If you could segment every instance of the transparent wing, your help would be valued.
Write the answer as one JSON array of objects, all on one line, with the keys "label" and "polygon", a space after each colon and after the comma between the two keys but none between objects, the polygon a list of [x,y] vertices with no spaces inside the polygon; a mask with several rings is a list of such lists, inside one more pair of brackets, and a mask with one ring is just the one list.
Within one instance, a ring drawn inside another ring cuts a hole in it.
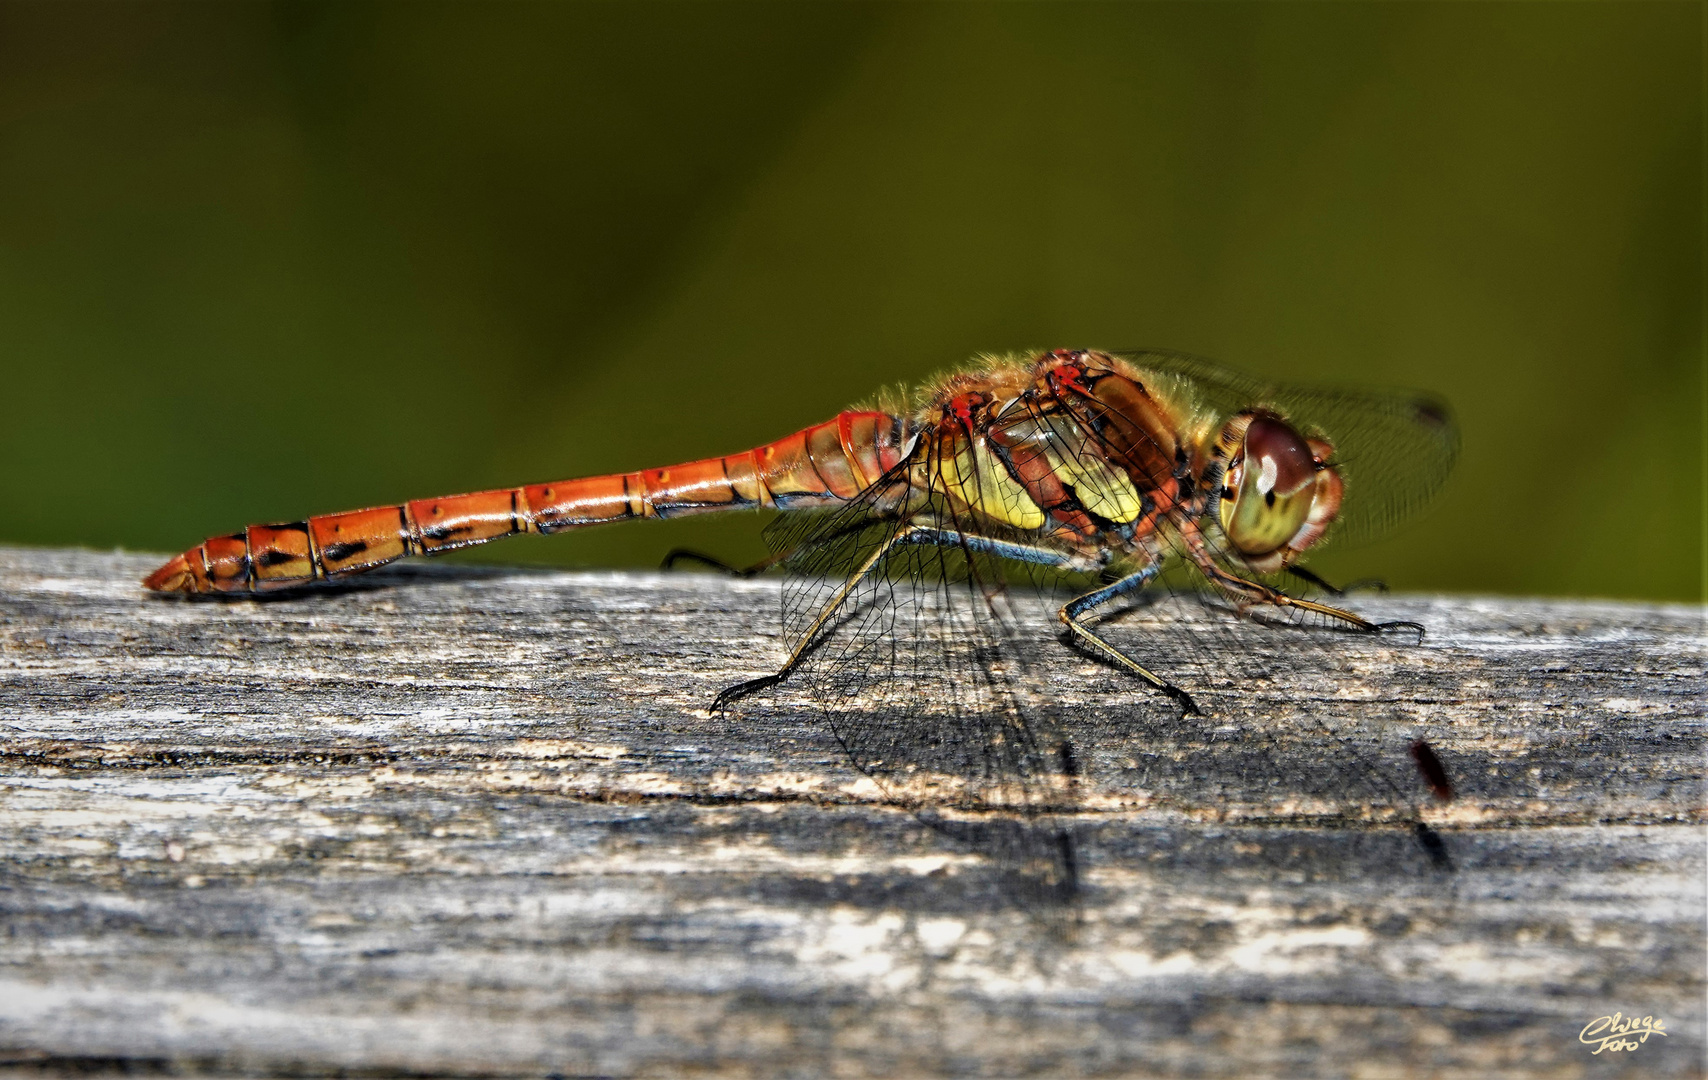
[{"label": "transparent wing", "polygon": [[1347,486],[1346,503],[1331,535],[1336,545],[1372,540],[1421,508],[1443,484],[1459,453],[1459,433],[1446,404],[1438,398],[1412,390],[1347,390],[1289,386],[1256,379],[1185,354],[1146,350],[1115,354],[1140,368],[1185,381],[1198,398],[1224,416],[1255,406],[1272,407],[1310,435],[1321,435],[1335,446],[1334,459]]},{"label": "transparent wing", "polygon": [[[879,485],[845,508],[780,518],[765,534],[789,574],[784,586],[785,637],[791,648],[804,647],[804,656],[790,677],[811,693],[855,767],[879,784],[887,799],[992,858],[1031,908],[1059,906],[1079,888],[1073,838],[1060,819],[1077,805],[1078,760],[1036,678],[1037,611],[1068,577],[1044,567],[1008,561],[978,548],[981,531],[939,498],[916,498],[897,509]],[[895,542],[905,531],[923,525],[950,543]]]}]

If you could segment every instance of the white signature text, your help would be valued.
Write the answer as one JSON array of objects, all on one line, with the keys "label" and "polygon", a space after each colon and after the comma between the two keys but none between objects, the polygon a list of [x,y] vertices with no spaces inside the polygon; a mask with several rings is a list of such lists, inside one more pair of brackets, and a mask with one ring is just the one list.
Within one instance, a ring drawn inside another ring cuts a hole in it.
[{"label": "white signature text", "polygon": [[1650,1016],[1623,1018],[1622,1013],[1617,1012],[1609,1016],[1598,1017],[1583,1028],[1579,1036],[1580,1042],[1594,1046],[1593,1054],[1601,1054],[1604,1050],[1613,1052],[1634,1051],[1652,1035],[1666,1036],[1664,1021]]}]

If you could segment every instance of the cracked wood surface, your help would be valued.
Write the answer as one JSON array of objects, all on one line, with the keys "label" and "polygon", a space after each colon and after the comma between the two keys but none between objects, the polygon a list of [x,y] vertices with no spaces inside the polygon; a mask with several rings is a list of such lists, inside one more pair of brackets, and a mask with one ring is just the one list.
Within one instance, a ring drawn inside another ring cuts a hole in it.
[{"label": "cracked wood surface", "polygon": [[[1084,887],[1068,930],[1013,905],[993,860],[894,807],[849,764],[806,696],[780,693],[719,717],[704,710],[718,689],[779,662],[777,583],[674,576],[404,566],[346,588],[257,600],[197,602],[141,592],[150,557],[0,548],[0,727],[4,734],[0,1060],[13,1075],[116,1072],[332,1075],[1193,1075],[1701,1076],[1704,1047],[1703,611],[1700,607],[1442,597],[1357,597],[1360,613],[1427,624],[1422,644],[1287,631],[1234,638],[1223,628],[1169,629],[1170,612],[1138,613],[1131,638],[1207,658],[1206,717],[1166,717],[1151,694],[1064,647],[1039,623],[1039,668],[1085,767],[1074,832]],[[1614,1012],[1663,1018],[1669,1033],[1630,1052],[1592,1055],[1577,1035],[1591,1019]],[[1457,783],[1453,803],[1430,800],[1406,750],[1426,737]],[[1242,655],[1218,661],[1214,645],[1238,640]]]}]

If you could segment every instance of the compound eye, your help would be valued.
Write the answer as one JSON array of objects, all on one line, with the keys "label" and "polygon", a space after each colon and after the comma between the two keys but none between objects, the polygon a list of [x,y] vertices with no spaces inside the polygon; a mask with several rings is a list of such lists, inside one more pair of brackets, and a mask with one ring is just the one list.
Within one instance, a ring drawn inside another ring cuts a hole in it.
[{"label": "compound eye", "polygon": [[1260,556],[1277,551],[1295,538],[1309,519],[1317,493],[1319,474],[1327,468],[1316,460],[1308,441],[1278,417],[1258,416],[1249,420],[1239,452],[1225,477],[1226,490],[1220,505],[1220,521],[1230,541],[1243,555]]}]

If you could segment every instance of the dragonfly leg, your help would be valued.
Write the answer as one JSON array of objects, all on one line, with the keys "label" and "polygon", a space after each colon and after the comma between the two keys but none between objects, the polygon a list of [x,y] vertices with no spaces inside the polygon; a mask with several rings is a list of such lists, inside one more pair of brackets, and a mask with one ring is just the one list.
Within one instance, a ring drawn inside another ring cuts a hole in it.
[{"label": "dragonfly leg", "polygon": [[953,548],[1036,564],[1066,568],[1076,566],[1080,560],[1074,554],[928,526],[909,525],[898,532],[873,552],[837,591],[808,628],[786,662],[776,673],[727,687],[714,700],[710,711],[720,711],[735,700],[782,682],[821,641],[820,634],[858,586],[895,548],[906,545],[926,545]]},{"label": "dragonfly leg", "polygon": [[1111,600],[1141,588],[1157,576],[1161,568],[1160,562],[1154,562],[1137,571],[1101,588],[1077,597],[1061,608],[1058,616],[1074,635],[1098,654],[1176,700],[1189,714],[1200,714],[1199,710],[1188,694],[1131,658],[1091,630],[1083,620],[1084,616]]},{"label": "dragonfly leg", "polygon": [[1421,624],[1407,621],[1373,623],[1352,612],[1332,606],[1294,597],[1270,586],[1243,578],[1221,567],[1214,559],[1196,526],[1189,525],[1181,529],[1182,537],[1186,540],[1190,557],[1206,578],[1246,605],[1269,605],[1277,607],[1288,607],[1311,612],[1344,622],[1360,630],[1372,633],[1400,629],[1414,631],[1421,637],[1425,630]]},{"label": "dragonfly leg", "polygon": [[913,526],[897,535],[891,546],[906,544],[930,545],[951,548],[961,547],[970,552],[993,555],[1017,561],[1066,569],[1079,567],[1083,560],[1072,554],[1056,550],[927,526]]},{"label": "dragonfly leg", "polygon": [[[778,551],[747,568],[737,568],[714,557],[691,549],[677,548],[668,552],[661,564],[660,570],[669,571],[680,561],[694,561],[739,578],[750,579],[768,571],[785,562],[795,553],[793,549]],[[869,522],[861,520],[848,527],[829,534],[819,539],[833,540],[860,532],[869,527]]]},{"label": "dragonfly leg", "polygon": [[1376,633],[1393,630],[1413,631],[1421,638],[1425,630],[1422,624],[1410,621],[1392,621],[1375,623],[1347,610],[1291,596],[1277,589],[1239,577],[1216,566],[1214,572],[1206,571],[1211,580],[1250,605],[1269,605],[1277,607],[1288,607],[1311,612],[1344,622],[1363,632]]},{"label": "dragonfly leg", "polygon": [[728,575],[744,579],[755,577],[770,569],[782,560],[783,556],[779,555],[770,556],[746,568],[738,568],[709,555],[689,549],[677,548],[668,552],[661,564],[660,569],[664,571],[671,571],[677,563],[685,561],[696,562]]},{"label": "dragonfly leg", "polygon": [[1379,579],[1360,579],[1349,583],[1343,587],[1336,587],[1303,565],[1288,566],[1286,572],[1295,577],[1319,588],[1331,595],[1339,597],[1358,590],[1368,589],[1385,594],[1388,590],[1387,584]]}]

